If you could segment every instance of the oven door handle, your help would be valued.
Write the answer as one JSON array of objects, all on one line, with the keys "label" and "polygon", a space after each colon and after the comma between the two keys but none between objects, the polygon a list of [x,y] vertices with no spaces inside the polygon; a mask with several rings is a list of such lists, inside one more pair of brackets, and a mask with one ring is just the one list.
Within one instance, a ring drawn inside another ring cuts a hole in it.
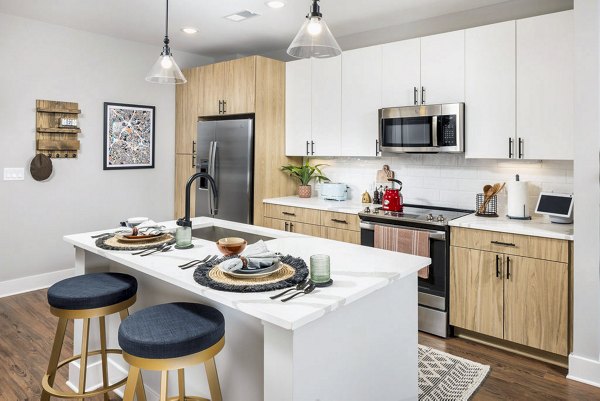
[{"label": "oven door handle", "polygon": [[430,239],[441,240],[446,240],[446,232],[442,231],[431,230],[404,226],[398,225],[386,224],[361,221],[360,224],[360,228],[366,230],[374,231],[376,225],[389,227],[409,229],[410,230],[430,232]]}]

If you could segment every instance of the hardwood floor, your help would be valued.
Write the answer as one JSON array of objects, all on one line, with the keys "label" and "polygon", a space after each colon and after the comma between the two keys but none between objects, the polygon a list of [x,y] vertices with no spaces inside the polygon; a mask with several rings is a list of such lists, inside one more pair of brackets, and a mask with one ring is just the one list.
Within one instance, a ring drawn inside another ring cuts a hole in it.
[{"label": "hardwood floor", "polygon": [[[39,400],[41,389],[40,381],[45,371],[56,327],[57,319],[49,313],[46,301],[46,290],[41,290],[0,299],[0,390],[0,401],[28,401]],[[555,366],[458,338],[445,340],[419,332],[419,343],[458,356],[491,366],[491,373],[473,398],[472,401],[503,400],[600,400],[600,388],[565,379],[566,370]],[[63,358],[69,357],[73,345],[72,326],[70,323],[63,349]],[[56,377],[57,387],[66,390],[67,369],[62,369]],[[111,394],[111,401],[121,399],[115,395]],[[93,401],[101,401],[102,397],[96,397]]]},{"label": "hardwood floor", "polygon": [[466,340],[457,338],[443,339],[419,332],[419,343],[460,357],[491,366],[491,372],[471,400],[476,401],[501,400],[516,400],[520,401],[533,400],[600,400],[600,389],[589,385],[566,379],[567,370],[559,367]]},{"label": "hardwood floor", "polygon": [[[58,319],[50,314],[46,299],[46,289],[0,299],[0,401],[31,401],[40,399],[41,389],[41,380],[45,372],[53,342]],[[73,325],[71,320],[68,327],[61,358],[64,359],[72,355],[73,343]],[[66,391],[70,390],[65,384],[68,372],[66,367],[60,370],[55,380],[56,388]],[[116,395],[111,394],[111,401],[121,400]],[[103,397],[99,396],[88,400],[101,401]]]}]

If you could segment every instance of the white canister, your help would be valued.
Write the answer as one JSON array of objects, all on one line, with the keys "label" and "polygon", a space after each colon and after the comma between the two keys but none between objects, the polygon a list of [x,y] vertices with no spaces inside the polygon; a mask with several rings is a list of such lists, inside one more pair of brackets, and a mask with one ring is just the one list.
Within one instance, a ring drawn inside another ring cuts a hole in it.
[{"label": "white canister", "polygon": [[519,180],[519,175],[516,175],[516,180],[508,183],[507,186],[508,197],[507,214],[508,218],[521,219],[530,219],[529,208],[528,182]]}]

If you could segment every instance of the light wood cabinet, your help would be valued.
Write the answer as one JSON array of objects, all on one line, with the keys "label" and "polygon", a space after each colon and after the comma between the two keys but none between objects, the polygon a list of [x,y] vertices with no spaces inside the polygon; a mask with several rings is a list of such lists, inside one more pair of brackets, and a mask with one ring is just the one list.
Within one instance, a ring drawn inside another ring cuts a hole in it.
[{"label": "light wood cabinet", "polygon": [[264,203],[264,220],[266,226],[275,229],[307,235],[320,237],[349,243],[360,244],[360,221],[358,215],[304,208],[270,204]]},{"label": "light wood cabinet", "polygon": [[254,116],[254,224],[261,225],[263,217],[262,199],[290,195],[296,192],[296,184],[278,168],[282,165],[302,163],[300,158],[292,158],[285,156],[285,63],[259,56],[252,56],[240,59],[184,70],[188,83],[176,87],[176,138],[175,215],[180,218],[184,196],[184,184],[195,171],[191,166],[196,163],[195,156],[195,143],[198,119],[204,117],[214,117],[237,114]]},{"label": "light wood cabinet", "polygon": [[203,90],[204,105],[201,116],[229,115],[254,113],[255,109],[255,88],[256,84],[255,77],[255,57],[247,57],[245,58],[213,64],[204,68],[205,70],[204,78],[201,83]]},{"label": "light wood cabinet", "polygon": [[[196,171],[195,167],[193,164],[193,156],[186,154],[175,154],[175,197],[174,201],[175,211],[175,220],[185,216],[185,188],[187,181]],[[195,216],[195,190],[192,190],[190,194],[190,212],[191,216]]]},{"label": "light wood cabinet", "polygon": [[569,318],[569,241],[560,240],[452,227],[451,235],[450,278],[450,325],[563,356],[568,355]]},{"label": "light wood cabinet", "polygon": [[342,56],[342,131],[341,156],[379,156],[378,139],[378,111],[381,106],[382,60],[381,46],[373,46],[344,52]]},{"label": "light wood cabinet", "polygon": [[574,93],[574,12],[571,10],[524,19],[517,21],[517,138],[516,153],[524,159],[573,159]]},{"label": "light wood cabinet", "polygon": [[467,107],[465,130],[465,158],[487,158],[504,159],[509,158],[513,148],[510,144],[517,140],[516,130],[516,21],[509,21],[465,30],[465,96]]},{"label": "light wood cabinet", "polygon": [[[461,248],[452,246],[450,256],[451,260],[450,281],[450,324],[456,326],[498,338],[503,338],[503,281],[501,260],[499,255],[495,253],[474,249]],[[498,269],[495,268],[498,262]]]},{"label": "light wood cabinet", "polygon": [[465,64],[465,30],[460,30],[421,38],[421,104],[436,104],[464,102]]},{"label": "light wood cabinet", "polygon": [[511,256],[505,256],[506,266],[504,285],[504,339],[520,344],[562,355],[568,355],[568,265],[564,263],[553,262],[530,258]]}]

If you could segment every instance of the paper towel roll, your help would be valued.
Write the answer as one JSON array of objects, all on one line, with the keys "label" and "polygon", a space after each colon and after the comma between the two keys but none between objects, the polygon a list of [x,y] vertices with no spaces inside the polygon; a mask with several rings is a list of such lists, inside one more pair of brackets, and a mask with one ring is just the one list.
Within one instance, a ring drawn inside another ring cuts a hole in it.
[{"label": "paper towel roll", "polygon": [[513,218],[529,218],[528,186],[528,182],[524,181],[514,181],[508,183],[507,188],[508,195],[507,216]]}]

